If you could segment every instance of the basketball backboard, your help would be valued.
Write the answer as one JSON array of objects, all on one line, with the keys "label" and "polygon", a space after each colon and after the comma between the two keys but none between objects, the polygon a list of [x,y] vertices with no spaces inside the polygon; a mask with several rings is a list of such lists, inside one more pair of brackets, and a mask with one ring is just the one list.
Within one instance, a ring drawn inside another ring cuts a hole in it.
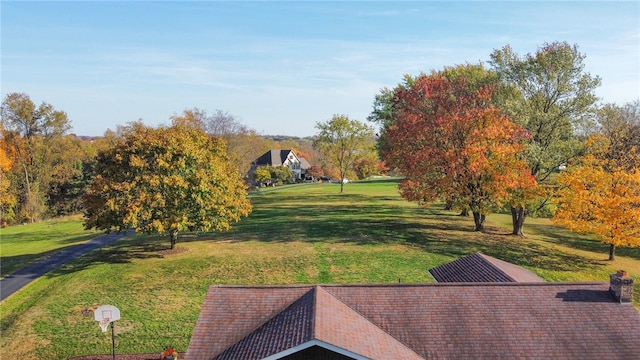
[{"label": "basketball backboard", "polygon": [[120,313],[119,309],[114,306],[110,305],[103,305],[94,310],[94,318],[99,324],[103,332],[106,332],[106,329],[109,323],[120,319]]}]

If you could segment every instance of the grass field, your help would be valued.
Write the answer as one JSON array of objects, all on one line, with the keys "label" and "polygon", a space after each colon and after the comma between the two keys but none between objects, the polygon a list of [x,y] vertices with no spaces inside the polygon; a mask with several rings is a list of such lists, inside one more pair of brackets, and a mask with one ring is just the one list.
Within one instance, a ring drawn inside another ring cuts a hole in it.
[{"label": "grass field", "polygon": [[95,237],[97,233],[93,231],[85,231],[81,224],[81,215],[39,222],[27,225],[14,226],[0,230],[0,256],[2,261],[0,265],[0,276],[3,277],[28,263],[44,258],[59,250],[85,242]]},{"label": "grass field", "polygon": [[[510,216],[496,214],[489,215],[486,233],[473,232],[473,219],[456,216],[437,205],[423,209],[399,198],[394,181],[374,181],[348,184],[343,194],[339,194],[339,185],[327,184],[298,186],[252,195],[253,213],[226,233],[182,235],[176,249],[170,252],[168,238],[140,235],[129,236],[66,265],[34,282],[2,303],[0,352],[21,359],[60,359],[83,354],[108,354],[111,350],[110,334],[101,332],[90,311],[102,304],[116,305],[121,311],[122,319],[115,323],[117,353],[157,353],[170,344],[182,352],[186,349],[208,287],[214,284],[370,283],[409,282],[432,282],[427,269],[478,251],[523,266],[549,281],[608,281],[608,274],[624,268],[636,279],[640,278],[640,249],[619,248],[615,262],[607,261],[608,246],[554,226],[546,219],[528,219],[525,229],[528,236],[524,238],[509,236]],[[636,286],[634,294],[636,307],[640,306],[640,286]],[[3,237],[13,229],[3,229]],[[5,248],[2,244],[2,259],[4,263]]]}]

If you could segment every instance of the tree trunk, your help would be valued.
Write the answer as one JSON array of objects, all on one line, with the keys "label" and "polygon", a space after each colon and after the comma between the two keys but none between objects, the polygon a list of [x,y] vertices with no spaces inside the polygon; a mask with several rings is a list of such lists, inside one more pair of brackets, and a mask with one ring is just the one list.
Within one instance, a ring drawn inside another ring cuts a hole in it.
[{"label": "tree trunk", "polygon": [[176,230],[172,231],[171,230],[170,237],[171,245],[170,249],[174,249],[176,243],[178,238],[178,231]]},{"label": "tree trunk", "polygon": [[468,217],[469,215],[469,213],[468,209],[463,209],[459,215],[459,216]]},{"label": "tree trunk", "polygon": [[486,216],[485,215],[478,212],[473,212],[474,221],[475,225],[475,231],[483,231],[484,227],[485,218]]},{"label": "tree trunk", "polygon": [[447,201],[445,204],[445,206],[444,210],[448,211],[453,210],[454,210],[453,207],[453,203],[451,201]]},{"label": "tree trunk", "polygon": [[517,207],[519,208],[511,207],[512,220],[513,230],[512,235],[525,236],[523,232],[523,228],[526,215],[526,211],[524,207]]},{"label": "tree trunk", "polygon": [[26,215],[29,219],[30,224],[35,222],[33,213],[32,204],[33,199],[32,198],[31,188],[30,184],[28,171],[26,166],[27,165],[23,164],[23,168],[25,176],[25,186],[26,184],[25,200],[24,207]]},{"label": "tree trunk", "polygon": [[615,246],[614,244],[610,244],[609,255],[609,260],[611,261],[615,260]]}]

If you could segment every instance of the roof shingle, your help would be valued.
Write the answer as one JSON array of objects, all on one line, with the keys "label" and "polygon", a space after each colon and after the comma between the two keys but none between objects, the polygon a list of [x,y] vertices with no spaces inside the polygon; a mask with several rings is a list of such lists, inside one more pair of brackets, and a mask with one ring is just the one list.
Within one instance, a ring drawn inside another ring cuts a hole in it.
[{"label": "roof shingle", "polygon": [[544,280],[528,270],[513,264],[479,253],[474,253],[440,266],[428,270],[438,283],[447,282],[458,282],[462,283],[467,282],[544,282]]},{"label": "roof shingle", "polygon": [[228,351],[224,358],[258,359],[267,353],[256,349],[253,357],[234,356],[233,350],[251,346],[268,348],[271,353],[315,338],[341,349],[373,359],[403,359],[412,358],[459,359],[559,358],[564,359],[604,358],[613,359],[635,359],[640,352],[640,315],[631,305],[618,303],[609,292],[608,283],[463,283],[368,285],[353,285],[230,287],[212,286],[209,290],[186,355],[187,359],[213,359]]}]

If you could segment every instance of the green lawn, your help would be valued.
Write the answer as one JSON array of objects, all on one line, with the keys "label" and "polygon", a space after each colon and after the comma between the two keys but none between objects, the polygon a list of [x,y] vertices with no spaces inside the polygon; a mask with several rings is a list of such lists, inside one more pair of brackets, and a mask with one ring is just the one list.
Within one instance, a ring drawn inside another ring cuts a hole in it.
[{"label": "green lawn", "polygon": [[[116,322],[116,344],[118,353],[159,353],[167,344],[185,352],[208,287],[214,284],[368,283],[411,282],[432,282],[427,269],[477,251],[526,267],[549,281],[608,281],[608,275],[623,268],[636,278],[640,278],[640,249],[619,249],[616,261],[607,261],[608,247],[585,237],[575,235],[553,225],[546,219],[529,219],[525,227],[528,238],[508,236],[510,216],[489,215],[487,233],[474,233],[472,219],[457,216],[437,205],[425,209],[400,199],[393,181],[349,183],[341,195],[337,184],[319,184],[289,187],[276,191],[258,193],[252,196],[254,212],[227,233],[182,235],[175,251],[168,251],[168,238],[139,235],[126,237],[107,247],[96,251],[45,276],[2,303],[0,352],[22,359],[60,359],[87,353],[111,353],[110,333],[103,334],[89,311],[103,304],[116,305],[121,311],[122,319]],[[634,296],[639,306],[640,286],[636,286]]]},{"label": "green lawn", "polygon": [[82,228],[80,215],[26,225],[21,225],[0,229],[0,276],[4,277],[24,265],[46,257],[58,250],[85,242],[101,234],[93,231],[86,231]]}]

